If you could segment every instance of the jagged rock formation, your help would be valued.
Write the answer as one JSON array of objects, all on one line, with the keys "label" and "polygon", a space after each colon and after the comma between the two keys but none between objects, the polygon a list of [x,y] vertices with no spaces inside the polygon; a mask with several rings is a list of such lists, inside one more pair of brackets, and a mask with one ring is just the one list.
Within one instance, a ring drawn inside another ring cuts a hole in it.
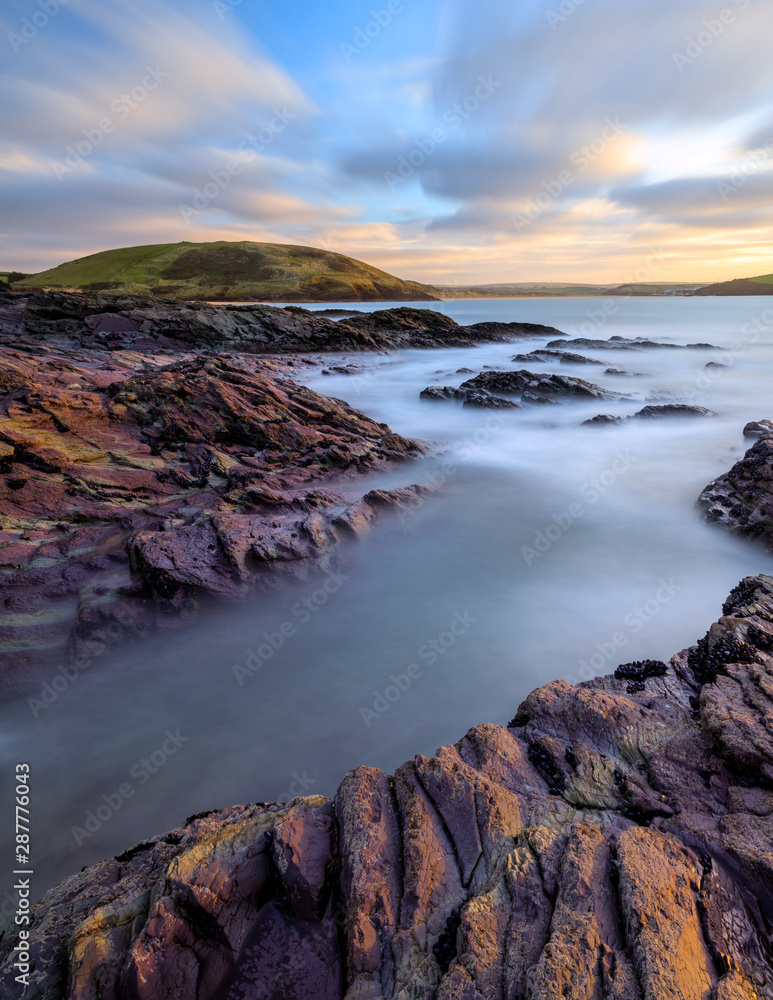
[{"label": "jagged rock formation", "polygon": [[700,495],[698,505],[704,509],[704,518],[711,523],[720,523],[741,536],[762,540],[773,551],[773,438],[768,427],[769,421],[761,421],[746,425],[744,434],[760,435],[759,439],[733,467],[730,471],[707,486]]},{"label": "jagged rock formation", "polygon": [[[56,886],[32,911],[28,1000],[172,1000],[381,1000],[769,1000],[773,993],[773,577],[746,578],[730,595],[720,618],[698,644],[665,662],[625,664],[613,675],[573,687],[561,680],[538,689],[524,701],[508,728],[484,724],[430,758],[419,756],[391,775],[363,766],[347,775],[334,798],[297,798],[284,807],[260,803],[192,817],[177,831],[151,839]],[[18,995],[14,965],[15,930],[0,939],[0,982],[5,997]]]}]

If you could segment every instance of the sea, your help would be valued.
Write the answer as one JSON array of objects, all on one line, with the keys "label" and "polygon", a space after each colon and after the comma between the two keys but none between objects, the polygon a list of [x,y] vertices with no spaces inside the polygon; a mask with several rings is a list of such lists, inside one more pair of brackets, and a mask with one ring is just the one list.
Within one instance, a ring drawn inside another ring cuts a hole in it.
[{"label": "sea", "polygon": [[[83,671],[45,710],[32,708],[43,681],[0,705],[1,801],[12,802],[14,765],[28,762],[31,771],[33,894],[37,899],[57,881],[180,824],[191,815],[237,803],[286,801],[297,795],[332,795],[348,769],[365,764],[391,771],[405,761],[460,739],[470,727],[486,722],[507,724],[531,689],[559,679],[574,683],[613,671],[618,664],[646,658],[665,659],[703,636],[732,587],[746,575],[773,571],[773,557],[763,547],[704,522],[695,502],[705,486],[732,466],[751,444],[742,437],[746,422],[773,417],[773,312],[769,298],[464,299],[414,305],[447,313],[462,325],[490,320],[546,323],[575,338],[647,338],[665,346],[640,350],[572,347],[600,364],[516,363],[511,358],[546,345],[547,337],[461,348],[331,356],[302,376],[311,389],[346,401],[401,434],[432,443],[427,457],[347,485],[364,491],[433,482],[439,494],[417,510],[386,519],[322,573],[208,612],[184,631],[157,634]],[[571,402],[513,410],[483,410],[419,398],[427,385],[460,385],[473,371],[522,369],[577,376],[630,398],[613,402]],[[582,422],[600,413],[629,417],[649,403],[685,402],[709,408],[714,415],[584,426]],[[12,819],[7,813],[0,834],[0,906],[4,923],[12,916]],[[356,304],[364,312],[404,304]],[[708,342],[714,349],[668,346]],[[635,373],[629,376],[604,374],[608,367]],[[331,367],[353,366],[349,374],[329,373]]]}]

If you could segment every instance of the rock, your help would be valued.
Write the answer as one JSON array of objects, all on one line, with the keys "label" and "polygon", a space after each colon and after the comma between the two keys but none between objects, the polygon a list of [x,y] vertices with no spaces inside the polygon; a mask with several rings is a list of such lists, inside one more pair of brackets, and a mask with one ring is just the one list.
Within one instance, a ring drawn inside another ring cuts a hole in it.
[{"label": "rock", "polygon": [[564,336],[555,328],[526,323],[482,323],[463,328],[443,313],[409,306],[366,313],[355,310],[315,311],[296,306],[279,307],[259,305],[215,305],[199,302],[173,303],[150,297],[107,293],[77,294],[55,291],[36,291],[29,293],[11,293],[0,301],[0,331],[32,338],[56,338],[72,347],[145,350],[193,349],[233,350],[238,352],[281,353],[300,351],[371,351],[407,347],[470,346],[482,342],[506,342],[523,338]]},{"label": "rock", "polygon": [[664,405],[648,405],[634,415],[637,418],[654,419],[677,416],[677,417],[696,416],[702,416],[706,417],[715,415],[711,410],[697,405],[677,404],[668,404]]},{"label": "rock", "polygon": [[[160,350],[151,355],[91,348],[61,348],[59,341],[4,346],[0,336],[0,469],[7,487],[0,501],[0,599],[8,613],[0,646],[0,672],[10,686],[12,673],[35,665],[95,658],[103,651],[143,636],[150,627],[181,625],[207,597],[236,600],[251,586],[267,586],[278,571],[299,577],[328,556],[360,524],[361,514],[350,513],[360,498],[357,493],[319,491],[316,485],[332,477],[353,479],[365,471],[421,455],[426,446],[402,438],[340,401],[330,399],[290,380],[285,362],[245,354]],[[418,491],[410,499],[402,493],[395,503],[420,503],[428,494]],[[95,330],[106,326],[103,314],[85,317]]]},{"label": "rock", "polygon": [[557,360],[562,363],[601,365],[606,363],[594,359],[588,358],[583,355],[562,351],[545,349],[533,351],[529,354],[520,354],[515,356],[511,360],[516,363],[531,362],[542,363]]},{"label": "rock", "polygon": [[483,372],[462,384],[461,390],[472,389],[506,393],[520,396],[522,402],[553,403],[568,399],[619,399],[624,398],[583,380],[564,375],[533,373],[525,370],[510,372],[499,371]]},{"label": "rock", "polygon": [[665,405],[649,405],[631,416],[623,417],[606,414],[599,415],[583,422],[582,426],[589,425],[600,425],[621,424],[633,419],[662,419],[670,417],[705,416],[715,416],[713,412],[700,406],[681,404],[667,404]]},{"label": "rock", "polygon": [[[739,462],[734,465],[730,471],[708,485],[701,493],[697,504],[704,510],[704,519],[711,523],[719,523],[743,537],[759,539],[773,552],[773,438],[767,434],[760,437]],[[759,423],[764,428],[764,422]]]},{"label": "rock", "polygon": [[624,418],[617,416],[606,414],[601,414],[582,422],[582,426],[611,425],[618,425],[624,423]]},{"label": "rock", "polygon": [[635,377],[643,377],[648,373],[633,372],[629,372],[624,370],[613,368],[606,368],[604,374],[610,375]]},{"label": "rock", "polygon": [[[318,796],[294,799],[286,805],[240,805],[188,819],[183,826],[69,878],[32,907],[28,997],[67,1000],[182,997],[198,1000],[281,997],[297,1000],[516,998],[555,1000],[565,997],[623,1000],[746,1000],[773,997],[770,924],[773,911],[773,577],[745,578],[729,595],[720,618],[697,644],[666,661],[650,660],[621,665],[613,675],[573,686],[561,680],[535,690],[507,727],[484,723],[430,757],[418,756],[391,775],[363,766],[346,775],[333,801]],[[0,936],[0,991],[17,996],[13,964],[19,929],[12,925]]]},{"label": "rock", "polygon": [[641,338],[627,338],[620,336],[612,336],[607,340],[587,338],[583,337],[571,339],[564,341],[554,341],[547,344],[548,348],[557,347],[561,348],[570,345],[581,348],[600,349],[637,350],[661,348],[666,349],[688,349],[719,350],[716,346],[706,343],[684,344],[675,344],[664,342],[656,342]]},{"label": "rock", "polygon": [[420,398],[431,400],[461,400],[464,406],[479,408],[499,408],[514,409],[521,408],[521,404],[481,389],[472,389],[433,386],[425,389],[420,393]]},{"label": "rock", "polygon": [[522,404],[488,392],[484,390],[472,390],[467,391],[463,403],[464,407],[491,409],[517,409],[522,408]]},{"label": "rock", "polygon": [[715,362],[708,362],[704,367],[708,369],[726,369],[730,367],[726,364]]},{"label": "rock", "polygon": [[747,423],[744,428],[743,433],[744,437],[751,438],[758,438],[773,435],[773,421],[769,420],[762,420]]}]

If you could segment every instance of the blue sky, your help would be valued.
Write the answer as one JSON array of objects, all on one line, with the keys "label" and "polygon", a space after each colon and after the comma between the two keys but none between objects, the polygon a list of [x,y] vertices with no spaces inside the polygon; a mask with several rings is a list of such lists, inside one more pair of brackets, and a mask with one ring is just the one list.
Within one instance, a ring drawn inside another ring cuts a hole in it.
[{"label": "blue sky", "polygon": [[598,0],[446,2],[442,0],[316,3],[293,0],[195,0],[186,4],[151,0],[6,0],[0,12],[0,267],[33,271],[112,246],[220,239],[247,239],[319,245],[364,259],[401,276],[443,283],[522,281],[710,280],[771,272],[771,200],[773,176],[773,62],[768,54],[772,0]]}]

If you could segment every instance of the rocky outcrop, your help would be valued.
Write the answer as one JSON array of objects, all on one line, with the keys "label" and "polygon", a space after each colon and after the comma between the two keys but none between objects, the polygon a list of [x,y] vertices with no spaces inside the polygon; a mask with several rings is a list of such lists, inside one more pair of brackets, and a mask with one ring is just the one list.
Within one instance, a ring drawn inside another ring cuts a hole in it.
[{"label": "rocky outcrop", "polygon": [[492,322],[463,327],[446,315],[424,308],[401,307],[368,313],[351,311],[336,321],[325,315],[296,306],[289,307],[220,305],[192,302],[173,304],[148,297],[92,294],[88,295],[51,292],[17,293],[0,302],[0,332],[18,337],[57,339],[62,346],[114,350],[160,351],[186,349],[228,349],[241,352],[270,353],[321,351],[375,351],[407,347],[471,346],[481,342],[508,342],[523,338],[565,336],[559,330],[537,324]]},{"label": "rocky outcrop", "polygon": [[517,395],[523,403],[555,403],[570,399],[621,399],[626,397],[605,390],[594,384],[581,379],[565,375],[533,373],[526,370],[510,371],[486,371],[463,383],[460,389],[465,390],[484,390],[490,392]]},{"label": "rocky outcrop", "polygon": [[[29,944],[30,974],[25,1000],[143,1000],[184,997],[188,1000],[397,1000],[769,1000],[773,991],[773,577],[754,577],[736,586],[705,638],[669,660],[624,664],[612,676],[572,686],[560,680],[532,692],[507,726],[481,725],[431,757],[418,756],[392,774],[360,766],[345,777],[334,799],[299,797],[285,806],[258,804],[204,814],[61,883],[33,908]],[[13,965],[18,928],[0,939],[2,995],[19,996]]]},{"label": "rocky outcrop", "polygon": [[296,361],[259,360],[252,355],[177,352],[142,355],[132,351],[66,350],[27,342],[14,349],[0,346],[0,475],[4,488],[0,502],[0,600],[3,606],[0,669],[27,668],[35,664],[93,658],[114,645],[143,636],[150,627],[180,625],[206,597],[236,599],[255,586],[271,586],[276,573],[302,575],[347,539],[360,534],[388,507],[420,502],[430,491],[421,488],[364,496],[351,483],[359,473],[423,454],[424,445],[404,439],[340,401],[313,392],[289,378]]},{"label": "rocky outcrop", "polygon": [[700,495],[698,503],[703,510],[705,520],[711,523],[720,523],[740,536],[761,540],[773,552],[773,437],[767,429],[768,421],[761,421],[753,425],[748,425],[744,432],[751,430],[762,435],[731,470],[707,486]]}]

